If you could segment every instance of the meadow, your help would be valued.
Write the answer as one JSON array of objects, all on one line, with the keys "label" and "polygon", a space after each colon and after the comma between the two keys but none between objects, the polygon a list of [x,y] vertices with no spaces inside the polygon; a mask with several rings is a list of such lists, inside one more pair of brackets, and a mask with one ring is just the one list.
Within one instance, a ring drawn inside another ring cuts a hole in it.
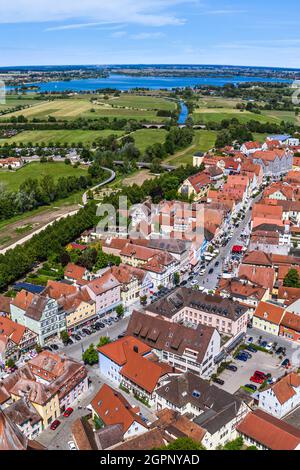
[{"label": "meadow", "polygon": [[163,129],[141,129],[143,130],[138,130],[133,133],[132,132],[132,136],[135,140],[135,144],[138,149],[143,153],[146,149],[147,147],[152,145],[156,143],[164,143],[167,133],[167,131]]},{"label": "meadow", "polygon": [[64,163],[53,163],[55,162],[44,163],[34,162],[26,165],[20,169],[16,171],[12,171],[0,170],[0,184],[4,183],[8,190],[17,190],[24,181],[29,178],[34,178],[39,179],[46,175],[52,175],[55,181],[60,177],[67,177],[74,176],[78,177],[87,174],[87,169],[79,167],[80,168],[75,168],[71,165],[67,165]]}]

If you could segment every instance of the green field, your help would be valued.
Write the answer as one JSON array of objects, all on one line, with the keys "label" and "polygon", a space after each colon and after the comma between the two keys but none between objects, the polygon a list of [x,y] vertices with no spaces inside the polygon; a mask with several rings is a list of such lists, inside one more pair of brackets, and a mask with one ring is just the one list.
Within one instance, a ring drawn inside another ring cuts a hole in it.
[{"label": "green field", "polygon": [[0,112],[15,108],[15,107],[20,106],[31,106],[35,104],[37,104],[41,102],[40,100],[36,99],[34,95],[25,95],[27,96],[19,95],[8,95],[10,94],[6,95],[5,104],[0,104]]},{"label": "green field", "polygon": [[0,139],[0,146],[6,143],[10,145],[15,143],[17,144],[21,143],[25,144],[31,143],[34,145],[44,143],[47,145],[50,143],[57,144],[55,143],[65,144],[65,143],[70,145],[75,144],[82,143],[86,146],[91,145],[96,139],[108,137],[108,136],[113,134],[119,136],[125,135],[123,131],[114,131],[109,129],[107,130],[96,131],[82,130],[50,130],[24,131],[14,137],[7,139]]},{"label": "green field", "polygon": [[164,143],[167,133],[167,131],[163,129],[141,129],[143,130],[134,131],[136,132],[132,133],[132,137],[134,137],[136,147],[143,153],[147,147],[152,145],[156,143]]},{"label": "green field", "polygon": [[192,158],[195,153],[200,151],[205,152],[209,150],[214,147],[217,135],[217,131],[200,130],[196,130],[195,133],[193,144],[185,150],[177,152],[176,154],[168,158],[165,162],[179,166],[182,165],[193,164],[193,158]]},{"label": "green field", "polygon": [[35,162],[26,165],[19,170],[14,172],[10,171],[0,170],[0,184],[3,183],[11,190],[17,190],[22,183],[28,178],[40,178],[46,175],[52,175],[55,180],[61,177],[65,177],[85,175],[87,174],[87,170],[83,168],[75,168],[70,165],[66,165],[65,163],[41,163]]},{"label": "green field", "polygon": [[[92,98],[87,95],[79,96],[66,99],[60,99],[39,101],[32,99],[27,103],[20,100],[18,104],[27,104],[32,103],[31,107],[4,115],[1,119],[6,119],[23,115],[29,120],[38,119],[46,120],[50,116],[54,117],[58,120],[71,120],[79,117],[95,119],[105,117],[110,119],[117,118],[121,118],[162,122],[167,118],[157,117],[157,110],[169,110],[171,111],[176,109],[176,103],[162,98],[124,94],[119,97],[113,97],[106,99],[101,95]],[[7,105],[5,109],[10,108]]]}]

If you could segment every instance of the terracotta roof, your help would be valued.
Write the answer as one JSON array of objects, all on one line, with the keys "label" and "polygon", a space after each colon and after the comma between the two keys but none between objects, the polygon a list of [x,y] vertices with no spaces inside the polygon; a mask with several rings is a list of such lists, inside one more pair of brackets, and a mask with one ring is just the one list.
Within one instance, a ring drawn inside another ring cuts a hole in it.
[{"label": "terracotta roof", "polygon": [[274,150],[262,151],[258,151],[253,154],[252,153],[252,158],[265,161],[266,162],[274,161],[277,157],[280,159],[281,159],[286,155],[286,151],[285,150],[275,149]]},{"label": "terracotta roof", "polygon": [[51,298],[57,300],[65,296],[66,296],[77,293],[78,289],[77,287],[66,283],[56,281],[48,280],[47,285],[47,286],[42,294],[46,295]]},{"label": "terracotta roof", "polygon": [[7,450],[26,450],[27,448],[28,441],[24,434],[20,431],[16,424],[6,415],[4,411],[0,409],[0,451]]},{"label": "terracotta roof", "polygon": [[73,263],[69,263],[66,267],[64,272],[64,276],[75,280],[82,280],[85,274],[87,268],[79,266]]},{"label": "terracotta roof", "polygon": [[113,448],[114,451],[126,451],[131,450],[138,451],[136,450],[142,451],[156,449],[163,447],[166,444],[165,433],[157,429],[153,429],[148,432],[127,441]]},{"label": "terracotta roof", "polygon": [[283,266],[279,266],[278,271],[278,279],[279,281],[283,281],[291,269],[295,269],[298,273],[300,276],[300,266],[285,265]]},{"label": "terracotta roof", "polygon": [[277,306],[273,304],[265,302],[260,302],[257,307],[255,312],[254,315],[256,317],[274,324],[278,325],[280,324],[284,314],[285,309],[279,306]]},{"label": "terracotta roof", "polygon": [[136,279],[141,283],[142,283],[146,275],[145,271],[141,270],[143,269],[136,268],[126,264],[121,264],[118,266],[114,266],[111,268],[111,272],[116,279],[122,284],[128,284],[134,280]]},{"label": "terracotta roof", "polygon": [[240,433],[245,435],[271,450],[295,450],[300,444],[300,430],[260,410],[256,410],[256,411],[249,413],[237,427],[237,429]]},{"label": "terracotta roof", "polygon": [[197,193],[198,193],[205,187],[209,186],[211,182],[209,175],[208,176],[205,172],[202,172],[198,173],[189,177],[188,180],[193,187],[196,192]]},{"label": "terracotta roof", "polygon": [[257,286],[246,284],[242,282],[238,279],[221,279],[218,288],[218,292],[224,292],[228,293],[232,296],[241,298],[241,300],[250,298],[254,298],[260,301],[264,296],[267,289],[261,286]]},{"label": "terracotta roof", "polygon": [[284,316],[281,322],[281,326],[284,327],[288,328],[297,332],[300,332],[300,317],[299,315],[292,312],[285,312]]},{"label": "terracotta roof", "polygon": [[272,291],[275,279],[275,269],[270,267],[260,266],[254,266],[243,264],[239,266],[238,276],[240,279],[244,279],[257,285],[264,287],[266,287]]},{"label": "terracotta roof", "polygon": [[12,302],[13,298],[0,295],[0,312],[2,312],[6,314],[10,314],[10,305]]},{"label": "terracotta roof", "polygon": [[250,141],[248,142],[247,142],[243,144],[246,148],[248,150],[252,150],[259,149],[263,146],[262,145],[260,142],[256,141]]},{"label": "terracotta roof", "polygon": [[92,291],[95,295],[99,295],[110,290],[120,286],[120,284],[118,280],[114,277],[110,271],[106,271],[100,278],[97,278],[87,284],[87,287],[92,290]]},{"label": "terracotta roof", "polygon": [[280,403],[283,404],[289,400],[296,395],[295,389],[299,389],[300,385],[300,376],[295,373],[291,373],[278,380],[276,383],[269,387],[274,393]]},{"label": "terracotta roof", "polygon": [[132,350],[137,349],[140,355],[144,355],[150,353],[152,349],[144,343],[138,339],[130,336],[125,337],[98,348],[98,351],[120,366],[126,364],[127,358],[128,350]]},{"label": "terracotta roof", "polygon": [[21,341],[26,330],[26,327],[13,321],[8,318],[0,316],[0,333],[1,335],[5,335],[6,337],[11,339],[14,343],[18,345]]},{"label": "terracotta roof", "polygon": [[32,301],[34,297],[34,294],[24,290],[21,290],[12,301],[12,305],[13,305],[25,311],[28,308]]},{"label": "terracotta roof", "polygon": [[86,451],[97,450],[97,446],[95,446],[93,436],[91,440],[91,436],[93,432],[93,431],[88,432],[86,428],[90,425],[89,424],[85,422],[83,418],[78,418],[72,423],[71,427],[72,435],[75,443],[78,449]]},{"label": "terracotta roof", "polygon": [[127,243],[125,247],[121,250],[120,255],[120,256],[133,257],[143,261],[147,261],[151,259],[154,255],[158,253],[158,251],[153,249],[137,245],[131,243]]},{"label": "terracotta roof", "polygon": [[181,415],[178,411],[173,410],[169,409],[163,409],[157,413],[158,419],[152,423],[150,427],[153,429],[157,428],[166,432],[166,433],[176,435],[178,431],[179,437],[187,437],[192,439],[197,442],[201,442],[203,438],[206,433],[206,430],[186,417]]},{"label": "terracotta roof", "polygon": [[104,423],[107,426],[117,424],[121,424],[123,428],[124,435],[135,421],[147,429],[147,426],[143,422],[140,416],[138,415],[139,409],[132,407],[122,394],[113,389],[105,383],[98,392],[91,402],[91,404],[94,410]]},{"label": "terracotta roof", "polygon": [[272,267],[273,264],[272,261],[271,255],[261,251],[251,251],[246,253],[243,259],[243,264],[255,265],[262,266]]},{"label": "terracotta roof", "polygon": [[283,300],[285,305],[289,305],[291,304],[300,298],[300,288],[296,288],[280,286],[278,290],[278,299],[279,299]]}]

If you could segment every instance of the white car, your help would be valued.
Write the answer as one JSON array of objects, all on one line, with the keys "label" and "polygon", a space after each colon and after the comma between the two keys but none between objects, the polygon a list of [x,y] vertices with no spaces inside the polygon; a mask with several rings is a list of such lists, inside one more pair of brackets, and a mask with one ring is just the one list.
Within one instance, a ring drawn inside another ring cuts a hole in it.
[{"label": "white car", "polygon": [[69,441],[68,444],[69,450],[78,450],[74,442],[75,441]]},{"label": "white car", "polygon": [[206,270],[204,269],[202,270],[201,270],[199,274],[202,276],[206,273]]},{"label": "white car", "polygon": [[265,348],[267,351],[271,351],[273,346],[273,344],[271,341],[270,344],[269,342]]},{"label": "white car", "polygon": [[195,286],[198,285],[198,281],[197,280],[193,280],[192,282],[191,280],[191,286]]}]

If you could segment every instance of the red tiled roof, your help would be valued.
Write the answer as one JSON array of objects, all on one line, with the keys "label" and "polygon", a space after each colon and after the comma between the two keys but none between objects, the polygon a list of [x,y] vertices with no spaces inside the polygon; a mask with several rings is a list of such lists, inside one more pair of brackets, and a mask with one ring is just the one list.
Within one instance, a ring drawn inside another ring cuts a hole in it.
[{"label": "red tiled roof", "polygon": [[272,450],[295,450],[300,444],[300,430],[260,410],[257,410],[248,414],[241,423],[237,426],[237,430],[241,433],[251,438],[265,447]]},{"label": "red tiled roof", "polygon": [[151,352],[151,348],[144,343],[137,339],[131,336],[128,336],[98,348],[98,351],[120,366],[124,365],[127,361],[127,356],[128,350],[134,350],[135,347],[138,351],[138,354],[142,356]]},{"label": "red tiled roof", "polygon": [[66,267],[64,273],[65,277],[67,277],[76,280],[82,280],[86,271],[86,267],[82,267],[73,263],[69,263]]},{"label": "red tiled roof", "polygon": [[274,324],[278,325],[280,324],[284,314],[285,309],[279,306],[265,302],[260,302],[257,307],[255,312],[254,315],[256,317]]}]

